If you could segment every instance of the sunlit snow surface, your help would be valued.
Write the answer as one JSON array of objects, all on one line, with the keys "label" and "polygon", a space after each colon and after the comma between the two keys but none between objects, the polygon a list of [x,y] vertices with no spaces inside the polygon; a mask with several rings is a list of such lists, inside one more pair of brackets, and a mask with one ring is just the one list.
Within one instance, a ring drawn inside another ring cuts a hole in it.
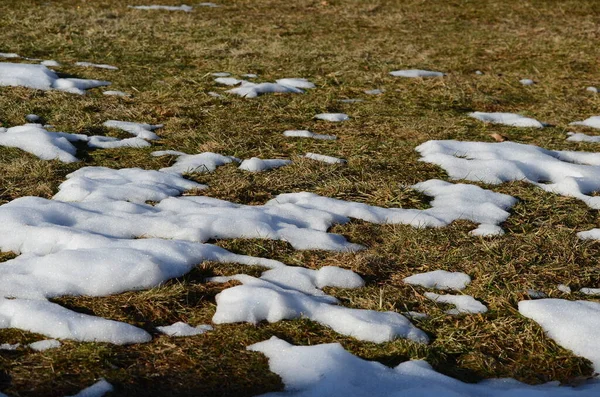
[{"label": "sunlit snow surface", "polygon": [[495,124],[501,124],[516,127],[524,127],[543,128],[544,124],[532,118],[529,118],[518,114],[510,113],[501,113],[497,112],[493,113],[477,112],[473,112],[468,115],[481,121],[490,123]]},{"label": "sunlit snow surface", "polygon": [[511,181],[522,181],[530,183],[546,191],[566,196],[578,198],[594,209],[600,209],[600,197],[592,196],[592,193],[600,190],[600,153],[546,150],[537,146],[508,142],[495,143],[448,141],[429,141],[415,148],[422,156],[421,161],[438,165],[444,169],[452,179],[461,179],[492,184],[498,184]]},{"label": "sunlit snow surface", "polygon": [[428,288],[432,288],[444,290],[449,289],[458,290],[462,290],[471,282],[471,278],[467,274],[460,272],[450,272],[443,270],[438,270],[416,274],[402,279],[405,283],[413,285],[419,285]]},{"label": "sunlit snow surface", "polygon": [[558,386],[556,382],[533,386],[521,383],[513,379],[491,379],[476,383],[465,383],[437,372],[426,362],[421,360],[407,361],[392,368],[375,361],[366,361],[348,352],[338,343],[325,344],[310,346],[294,346],[276,337],[248,346],[249,350],[262,353],[268,358],[270,370],[280,376],[285,386],[285,391],[266,394],[271,397],[354,397],[375,396],[398,397],[537,397],[597,397],[600,393],[600,383],[592,381],[575,388]]},{"label": "sunlit snow surface", "polygon": [[445,75],[441,72],[424,70],[416,69],[411,69],[407,70],[398,70],[390,72],[390,75],[397,77],[419,78],[428,77],[442,77]]},{"label": "sunlit snow surface", "polygon": [[45,90],[58,90],[78,94],[84,94],[85,90],[97,87],[110,85],[110,82],[97,80],[92,80],[73,78],[59,78],[57,74],[43,65],[4,63],[0,63],[0,86],[20,86],[34,89]]}]

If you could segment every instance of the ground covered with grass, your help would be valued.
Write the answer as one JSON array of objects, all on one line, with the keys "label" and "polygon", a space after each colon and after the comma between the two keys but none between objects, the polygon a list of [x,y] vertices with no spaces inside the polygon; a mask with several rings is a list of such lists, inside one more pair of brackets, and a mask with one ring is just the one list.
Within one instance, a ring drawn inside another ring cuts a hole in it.
[{"label": "ground covered with grass", "polygon": [[[152,147],[93,150],[80,146],[78,164],[41,160],[18,149],[0,147],[0,205],[27,195],[51,198],[66,175],[83,166],[160,168],[173,164],[174,157],[151,157],[151,151],[172,149],[189,153],[213,152],[243,158],[291,158],[293,165],[254,175],[227,164],[208,174],[188,174],[189,179],[211,186],[199,194],[243,204],[260,205],[279,194],[306,191],[324,196],[385,207],[428,208],[427,198],[409,187],[430,178],[449,179],[441,168],[421,161],[415,147],[431,139],[495,142],[493,135],[554,150],[598,151],[597,144],[566,141],[568,131],[593,133],[591,129],[567,125],[598,113],[599,96],[585,89],[600,83],[598,40],[600,5],[596,0],[550,1],[459,0],[444,2],[410,1],[221,1],[218,8],[197,7],[191,12],[131,9],[128,5],[152,4],[133,0],[68,1],[8,0],[0,2],[1,37],[0,52],[61,62],[60,73],[81,78],[112,81],[111,89],[131,93],[131,97],[104,96],[98,88],[83,95],[0,86],[0,127],[23,125],[25,115],[35,112],[58,131],[126,138],[126,134],[101,126],[105,120],[114,119],[165,125]],[[27,349],[0,352],[0,391],[14,396],[59,396],[73,394],[103,377],[116,388],[112,395],[251,396],[282,389],[281,379],[270,371],[265,356],[245,349],[274,335],[298,346],[339,341],[350,353],[391,366],[410,359],[426,359],[437,371],[468,382],[507,376],[535,385],[553,380],[575,385],[593,374],[591,363],[554,343],[536,323],[518,314],[517,305],[531,288],[556,298],[595,300],[577,292],[580,288],[600,286],[599,244],[578,239],[576,233],[598,226],[597,212],[576,199],[547,193],[521,181],[494,186],[479,185],[520,199],[503,226],[507,234],[489,239],[470,236],[474,224],[462,220],[440,229],[421,229],[400,225],[377,225],[357,220],[331,230],[368,249],[354,254],[295,250],[285,242],[254,239],[217,240],[212,242],[236,253],[258,256],[315,269],[328,265],[354,270],[367,281],[364,289],[325,289],[346,306],[363,309],[425,312],[430,318],[412,321],[429,335],[432,343],[424,345],[401,339],[379,344],[357,341],[307,319],[273,323],[216,325],[214,331],[196,337],[174,338],[158,334],[155,327],[182,321],[192,324],[209,324],[215,311],[215,295],[232,284],[205,283],[205,277],[243,273],[259,276],[263,269],[203,262],[189,274],[153,289],[101,297],[60,297],[52,300],[73,310],[133,324],[153,334],[152,342],[125,346],[65,341],[61,348],[38,352]],[[424,296],[425,288],[405,284],[402,279],[413,274],[437,269],[465,272],[474,280],[463,292],[486,304],[488,313],[452,317]],[[279,94],[250,99],[224,93],[227,88],[214,82],[213,72],[229,72],[235,77],[254,72],[262,82],[288,77],[306,77],[318,86],[301,95]],[[520,113],[552,125],[543,129],[520,128],[482,123],[466,115],[471,111]],[[0,329],[0,343],[25,344],[45,338],[40,335],[13,329]],[[388,75],[396,69],[423,69],[444,71],[444,78],[410,79]],[[305,130],[338,136],[336,141],[283,137],[283,130]],[[343,158],[348,163],[331,165],[301,157],[308,151]],[[351,119],[339,124],[312,119],[315,113],[346,112]],[[118,66],[118,70],[74,67],[76,60]],[[569,295],[556,289],[561,283],[575,291]],[[384,89],[381,95],[367,95],[364,90]],[[537,83],[526,87],[518,80],[530,78]],[[0,262],[15,257],[11,252],[0,254]],[[339,100],[360,98],[363,102],[347,103]],[[180,5],[171,0],[159,4]]]}]

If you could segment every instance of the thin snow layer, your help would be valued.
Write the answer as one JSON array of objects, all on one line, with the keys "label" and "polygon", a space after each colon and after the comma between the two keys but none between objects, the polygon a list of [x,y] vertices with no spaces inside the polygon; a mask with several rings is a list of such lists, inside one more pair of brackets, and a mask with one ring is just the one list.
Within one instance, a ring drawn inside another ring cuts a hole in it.
[{"label": "thin snow layer", "polygon": [[314,118],[327,121],[334,122],[338,122],[345,121],[349,119],[349,115],[342,113],[322,113],[314,116]]},{"label": "thin snow layer", "polygon": [[581,356],[591,361],[596,372],[600,371],[600,340],[597,336],[600,325],[600,303],[585,301],[573,301],[558,299],[542,299],[531,301],[519,301],[518,308],[520,313],[538,323],[554,341],[563,347],[571,350],[577,355]]},{"label": "thin snow layer", "polygon": [[177,196],[186,191],[194,189],[204,189],[208,187],[186,179],[178,175],[151,170],[144,170],[137,168],[120,169],[116,170],[104,167],[84,167],[66,176],[67,180],[59,186],[59,191],[52,199],[69,202],[87,202],[128,201],[136,203],[144,203],[148,201],[156,202],[173,196]]},{"label": "thin snow layer", "polygon": [[28,347],[36,351],[42,351],[60,347],[61,343],[57,340],[53,339],[48,339],[50,340],[43,340],[29,344]]},{"label": "thin snow layer", "polygon": [[275,83],[255,83],[243,81],[240,87],[235,88],[227,91],[229,93],[235,94],[247,98],[254,98],[260,95],[270,93],[305,93],[302,89],[286,85]]},{"label": "thin snow layer", "polygon": [[240,80],[235,78],[229,77],[219,77],[214,80],[216,83],[225,85],[230,86],[234,86],[240,84],[244,82],[244,80]]},{"label": "thin snow layer", "polygon": [[51,160],[56,159],[66,163],[70,163],[79,161],[75,156],[77,150],[70,141],[84,140],[88,137],[64,133],[50,132],[46,130],[39,124],[26,124],[21,126],[12,127],[4,130],[0,129],[0,146],[13,147],[21,149],[34,155],[43,160]]},{"label": "thin snow layer", "polygon": [[[243,285],[226,289],[216,296],[217,310],[212,320],[216,324],[240,322],[247,322],[256,323],[263,320],[274,322],[286,319],[307,318],[329,327],[339,333],[357,338],[361,340],[379,343],[390,341],[399,337],[407,338],[416,342],[427,343],[429,339],[425,333],[412,325],[408,319],[396,312],[381,312],[370,310],[354,309],[336,305],[330,296],[312,295],[293,289],[289,285],[279,286],[278,283],[245,275],[221,278],[213,281],[227,281],[232,279],[242,282]],[[335,268],[337,272],[344,270]]]},{"label": "thin snow layer", "polygon": [[255,157],[249,159],[243,160],[239,167],[239,169],[252,172],[261,172],[266,171],[272,169],[279,168],[291,164],[292,162],[291,160],[281,159],[262,159]]},{"label": "thin snow layer", "polygon": [[600,136],[592,136],[582,133],[580,133],[568,132],[569,138],[568,136],[567,141],[578,142],[585,142],[596,143],[600,142]]},{"label": "thin snow layer", "polygon": [[310,138],[320,140],[336,140],[337,138],[336,136],[323,134],[317,134],[307,130],[287,130],[283,132],[283,136],[290,137],[295,137]]},{"label": "thin snow layer", "polygon": [[186,323],[182,322],[177,322],[169,326],[162,326],[156,327],[158,331],[164,334],[171,336],[183,337],[184,336],[193,336],[205,333],[205,332],[214,330],[211,325],[201,325],[193,327]]},{"label": "thin snow layer", "polygon": [[374,89],[370,90],[365,90],[364,92],[369,95],[379,95],[385,92],[385,90],[383,89]]},{"label": "thin snow layer", "polygon": [[34,89],[45,90],[58,90],[78,94],[84,94],[87,89],[110,85],[110,82],[97,80],[92,80],[72,78],[59,78],[57,74],[43,65],[6,63],[0,63],[0,86],[21,86]]},{"label": "thin snow layer", "polygon": [[189,12],[193,10],[193,7],[185,5],[176,6],[154,5],[141,5],[139,6],[127,6],[130,8],[146,10],[159,10],[176,11],[180,11]]},{"label": "thin snow layer", "polygon": [[86,67],[90,67],[103,69],[112,70],[118,70],[118,67],[112,66],[113,65],[102,64],[98,64],[87,62],[76,62],[75,65],[77,66]]},{"label": "thin snow layer", "polygon": [[107,149],[128,147],[135,148],[139,148],[151,146],[151,144],[142,138],[136,137],[124,139],[120,139],[111,137],[101,136],[91,136],[88,141],[88,146],[94,148]]},{"label": "thin snow layer", "polygon": [[413,69],[408,70],[399,70],[390,72],[390,75],[397,77],[402,77],[415,78],[422,77],[420,78],[427,77],[442,77],[445,75],[441,72],[424,70]]},{"label": "thin snow layer", "polygon": [[404,278],[403,281],[408,284],[415,285],[419,285],[428,288],[433,288],[443,290],[451,289],[456,290],[462,290],[471,282],[471,278],[467,274],[460,272],[450,272],[443,270],[437,270],[429,272],[417,274]]},{"label": "thin snow layer", "polygon": [[543,128],[544,124],[532,118],[529,118],[518,114],[510,113],[494,112],[490,113],[480,112],[472,112],[467,115],[487,123],[500,124],[516,127],[522,127]]},{"label": "thin snow layer", "polygon": [[585,383],[575,388],[559,386],[554,382],[540,385],[528,385],[512,379],[495,379],[483,381],[479,383],[465,383],[437,372],[424,360],[405,361],[392,369],[378,362],[364,360],[348,352],[338,343],[325,344],[309,346],[294,346],[276,337],[248,346],[249,350],[263,353],[269,360],[269,368],[281,378],[286,388],[283,392],[269,393],[263,396],[277,397],[318,397],[322,396],[337,397],[385,396],[394,397],[412,396],[417,397],[515,397],[596,397],[600,392],[600,383],[594,380]]},{"label": "thin snow layer", "polygon": [[113,391],[113,386],[104,379],[100,379],[99,381],[88,387],[82,390],[77,394],[69,397],[101,397],[107,393]]},{"label": "thin snow layer", "polygon": [[427,291],[424,295],[431,300],[438,303],[445,303],[454,305],[457,307],[446,311],[447,314],[454,315],[466,313],[484,313],[488,311],[487,307],[480,302],[476,300],[471,296],[467,295],[441,295]]},{"label": "thin snow layer", "polygon": [[523,85],[527,86],[528,85],[533,85],[536,83],[533,80],[529,79],[522,79],[518,81]]},{"label": "thin snow layer", "polygon": [[230,73],[226,72],[215,72],[210,74],[213,76],[216,77],[227,77],[231,75]]},{"label": "thin snow layer", "polygon": [[283,78],[285,79],[280,79],[276,80],[276,83],[281,85],[298,88],[303,89],[312,89],[316,87],[315,84],[309,81],[305,78]]},{"label": "thin snow layer", "polygon": [[129,133],[139,138],[147,140],[157,140],[161,138],[152,131],[154,131],[163,127],[163,124],[154,125],[142,123],[131,122],[112,120],[108,120],[102,124],[106,127],[119,129]]},{"label": "thin snow layer", "polygon": [[61,65],[57,61],[53,60],[45,60],[41,62],[40,63],[40,64],[48,67],[60,67]]},{"label": "thin snow layer", "polygon": [[103,95],[110,96],[128,97],[132,96],[130,94],[122,91],[114,90],[108,90],[106,91],[102,91]]},{"label": "thin snow layer", "polygon": [[3,343],[4,344],[0,344],[0,350],[14,350],[18,349],[21,345],[20,343],[13,344]]},{"label": "thin snow layer", "polygon": [[20,56],[18,54],[14,53],[0,53],[0,58],[20,58]]},{"label": "thin snow layer", "polygon": [[[45,300],[13,299],[0,298],[0,328],[14,328],[42,334],[53,338],[68,339],[80,341],[108,342],[118,344],[138,343],[150,341],[151,336],[143,330],[128,324],[74,312],[59,305]],[[53,283],[50,277],[47,283]],[[26,275],[21,275],[24,280]],[[56,277],[60,277],[59,273]],[[4,289],[0,290],[4,293]]]},{"label": "thin snow layer", "polygon": [[600,197],[592,197],[590,193],[600,190],[600,153],[547,150],[536,146],[508,142],[494,143],[448,141],[429,141],[415,148],[422,156],[421,161],[439,165],[447,172],[452,179],[464,179],[483,183],[496,184],[512,181],[526,181],[548,192],[578,198],[594,209],[600,209]]},{"label": "thin snow layer", "polygon": [[593,86],[590,86],[586,88],[586,91],[593,92],[593,93],[597,93],[599,92],[598,88]]},{"label": "thin snow layer", "polygon": [[234,162],[240,162],[240,160],[231,156],[225,156],[210,152],[206,152],[194,155],[189,155],[182,152],[168,150],[164,151],[158,151],[152,152],[152,156],[161,156],[168,155],[177,156],[177,159],[174,165],[160,169],[162,172],[178,174],[191,173],[203,173],[215,171],[217,167]]},{"label": "thin snow layer", "polygon": [[343,159],[331,156],[323,155],[321,154],[311,153],[310,152],[305,154],[305,157],[310,159],[327,163],[332,164],[345,164],[347,161]]},{"label": "thin snow layer", "polygon": [[595,296],[600,295],[600,288],[581,288],[579,292],[580,292],[586,295],[590,295]]},{"label": "thin snow layer", "polygon": [[570,125],[576,125],[589,127],[593,128],[600,129],[600,116],[592,116],[582,121],[578,121],[570,123]]}]

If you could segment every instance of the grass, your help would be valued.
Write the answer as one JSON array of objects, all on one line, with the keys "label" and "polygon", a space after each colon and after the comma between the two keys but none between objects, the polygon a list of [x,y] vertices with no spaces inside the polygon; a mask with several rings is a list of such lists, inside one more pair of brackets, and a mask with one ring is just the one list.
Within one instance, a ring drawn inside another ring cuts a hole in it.
[{"label": "grass", "polygon": [[[600,5],[596,0],[548,1],[457,0],[445,2],[332,0],[322,1],[223,0],[221,8],[197,8],[191,13],[132,10],[126,7],[142,1],[6,0],[0,3],[3,27],[0,51],[62,62],[61,72],[81,77],[110,80],[113,88],[132,93],[132,98],[105,97],[96,89],[85,96],[0,87],[0,123],[6,127],[22,124],[27,113],[37,113],[62,132],[119,134],[100,126],[107,118],[165,124],[161,141],[149,149],[81,151],[82,163],[70,165],[40,160],[16,149],[0,148],[0,204],[27,195],[51,197],[65,176],[81,166],[136,167],[157,169],[173,162],[173,158],[148,156],[151,150],[172,149],[193,153],[207,150],[239,157],[292,158],[295,165],[255,176],[225,165],[212,174],[195,174],[188,177],[211,186],[201,194],[248,204],[261,204],[278,193],[302,191],[389,207],[426,208],[427,200],[407,187],[429,178],[447,178],[438,167],[419,162],[414,147],[430,139],[494,141],[489,135],[499,133],[516,142],[535,144],[551,149],[598,150],[594,144],[565,142],[569,122],[597,114],[600,97],[584,90],[600,81],[597,65]],[[504,226],[507,235],[489,240],[468,236],[474,225],[459,221],[446,228],[418,230],[405,226],[380,226],[356,221],[332,230],[369,248],[357,254],[295,251],[286,243],[255,240],[216,241],[218,245],[239,253],[263,256],[313,268],[332,265],[353,269],[367,279],[367,287],[355,290],[327,289],[347,306],[366,309],[428,312],[431,318],[414,322],[431,336],[432,344],[423,347],[402,339],[380,345],[356,341],[307,320],[268,323],[222,325],[200,337],[175,339],[157,335],[154,327],[180,321],[208,324],[215,310],[214,295],[228,286],[202,282],[207,275],[260,274],[256,268],[202,264],[192,273],[154,289],[100,298],[62,297],[55,301],[75,310],[135,324],[155,334],[151,343],[129,346],[64,341],[63,348],[44,352],[0,350],[0,390],[12,396],[57,396],[73,394],[102,376],[115,386],[114,396],[171,395],[249,396],[282,389],[281,380],[270,372],[265,357],[244,348],[275,335],[295,344],[339,343],[361,357],[393,365],[408,359],[426,358],[437,370],[466,381],[510,376],[532,384],[556,380],[572,384],[593,373],[589,363],[553,343],[535,323],[519,315],[516,306],[530,288],[564,299],[584,298],[580,294],[565,295],[555,288],[560,282],[574,288],[599,285],[598,243],[578,241],[576,232],[598,226],[597,213],[577,200],[556,196],[519,182],[488,187],[521,200]],[[483,315],[452,317],[423,297],[424,289],[403,284],[402,277],[434,269],[466,271],[474,280],[464,292],[484,302],[491,310]],[[236,97],[212,98],[207,91],[225,91],[214,84],[210,72],[259,73],[261,82],[286,77],[307,77],[319,87],[302,95],[271,95],[249,100]],[[465,115],[472,110],[517,112],[554,124],[549,129],[533,130],[483,124]],[[444,79],[406,79],[390,77],[387,72],[406,67],[446,71]],[[303,129],[339,136],[334,142],[284,138],[280,133],[286,129]],[[2,329],[0,342],[25,344],[44,337],[15,329]],[[298,157],[309,151],[346,158],[348,166],[329,166]],[[352,120],[338,124],[314,121],[312,115],[325,112],[347,112]],[[118,72],[73,67],[75,60],[118,65]],[[384,87],[384,95],[368,97],[362,90]],[[530,77],[539,83],[525,88],[517,80]],[[338,102],[342,98],[365,98],[364,102],[348,104]],[[1,253],[0,261],[14,257]]]}]

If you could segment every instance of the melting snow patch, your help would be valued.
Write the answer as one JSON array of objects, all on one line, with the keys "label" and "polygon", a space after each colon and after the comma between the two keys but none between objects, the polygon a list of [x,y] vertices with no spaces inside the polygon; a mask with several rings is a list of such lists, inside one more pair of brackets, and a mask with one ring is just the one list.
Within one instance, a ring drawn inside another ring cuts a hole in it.
[{"label": "melting snow patch", "polygon": [[413,285],[419,285],[428,288],[433,288],[443,290],[451,289],[456,290],[462,290],[471,282],[471,278],[467,274],[460,272],[450,272],[443,270],[438,270],[429,272],[412,275],[403,279],[404,282]]},{"label": "melting snow patch", "polygon": [[221,94],[211,91],[207,93],[210,96],[217,98],[222,98],[223,96]]},{"label": "melting snow patch", "polygon": [[558,290],[564,293],[569,294],[572,292],[570,287],[564,284],[559,284],[557,287]]},{"label": "melting snow patch", "polygon": [[183,322],[177,322],[169,326],[163,326],[155,327],[162,333],[171,336],[183,337],[184,336],[193,336],[197,335],[202,334],[208,331],[212,331],[213,327],[210,325],[201,325],[193,327]]},{"label": "melting snow patch", "polygon": [[[600,153],[546,150],[536,146],[508,142],[494,143],[450,141],[429,141],[415,148],[422,156],[421,161],[439,165],[447,172],[452,179],[464,179],[483,183],[498,184],[510,181],[526,181],[546,191],[566,196],[578,198],[594,209],[600,209],[600,197],[594,197],[587,194],[600,190]],[[580,233],[580,237],[584,238],[585,234]]]},{"label": "melting snow patch", "polygon": [[198,3],[197,6],[213,8],[217,7],[221,7],[218,4],[210,2],[201,2],[203,3]]},{"label": "melting snow patch", "polygon": [[583,357],[591,361],[596,372],[600,371],[600,340],[597,335],[600,324],[600,304],[595,302],[581,301],[571,301],[559,299],[541,299],[530,301],[521,301],[518,305],[519,312],[526,317],[531,319],[539,324],[551,338],[564,348],[572,350],[575,354]]},{"label": "melting snow patch", "polygon": [[512,397],[516,396],[561,397],[596,397],[600,392],[600,383],[592,380],[577,387],[558,386],[555,382],[539,385],[528,385],[512,379],[493,379],[474,384],[462,382],[437,372],[424,360],[405,361],[392,369],[378,362],[364,360],[349,353],[338,343],[325,344],[310,346],[294,346],[276,337],[270,339],[250,346],[249,350],[263,353],[269,360],[269,369],[280,376],[285,386],[285,391],[277,393],[268,393],[272,397],[314,397],[318,396],[339,397],[382,396],[398,397],[402,396],[477,397]]},{"label": "melting snow patch", "polygon": [[347,161],[343,159],[325,155],[313,153],[306,153],[305,157],[310,159],[327,163],[332,164],[345,164]]},{"label": "melting snow patch", "polygon": [[215,72],[210,74],[213,76],[216,77],[227,77],[231,75],[230,73],[226,72]]},{"label": "melting snow patch", "polygon": [[579,133],[569,132],[566,134],[570,136],[567,139],[567,141],[580,142],[585,142],[596,143],[600,142],[600,136],[591,136],[583,133]]},{"label": "melting snow patch", "polygon": [[54,60],[45,60],[41,62],[40,63],[40,64],[48,67],[60,67],[61,65],[61,64]]},{"label": "melting snow patch", "polygon": [[233,162],[240,162],[240,160],[231,156],[225,156],[210,152],[206,152],[194,155],[190,155],[180,152],[166,150],[168,151],[156,151],[151,153],[154,156],[173,155],[178,157],[174,165],[159,170],[163,172],[179,174],[190,173],[203,173],[215,171],[217,167]]},{"label": "melting snow patch", "polygon": [[365,100],[361,99],[340,99],[339,101],[343,103],[357,103],[362,102]]},{"label": "melting snow patch", "polygon": [[249,78],[256,78],[259,76],[256,74],[252,73],[249,73],[242,75],[242,77]]},{"label": "melting snow patch", "polygon": [[546,293],[532,289],[528,289],[526,292],[528,296],[532,299],[541,299],[546,298],[548,297]]},{"label": "melting snow patch", "polygon": [[283,132],[283,135],[287,137],[295,137],[310,138],[320,140],[337,140],[336,136],[330,135],[321,134],[317,134],[307,130],[287,130]]},{"label": "melting snow patch", "polygon": [[11,350],[9,351],[15,350],[19,347],[21,346],[20,343],[13,344],[3,343],[4,344],[0,344],[0,350]]},{"label": "melting snow patch", "polygon": [[103,123],[104,127],[120,129],[140,138],[148,140],[157,140],[161,138],[153,132],[158,129],[163,128],[163,124],[153,125],[143,123],[139,123],[122,121],[113,120],[109,120]]},{"label": "melting snow patch", "polygon": [[578,121],[570,123],[570,125],[574,125],[585,126],[593,128],[600,129],[600,116],[592,116],[582,121]]},{"label": "melting snow patch", "polygon": [[228,91],[226,92],[238,95],[242,97],[249,98],[254,98],[260,95],[268,93],[301,93],[305,92],[301,89],[290,86],[274,83],[259,83],[257,84],[243,81],[241,86]]},{"label": "melting snow patch", "polygon": [[314,83],[311,82],[304,78],[283,78],[285,79],[280,79],[276,80],[276,83],[281,85],[293,87],[303,89],[312,89],[316,87]]},{"label": "melting snow patch", "polygon": [[444,75],[443,73],[435,71],[420,70],[416,69],[412,69],[410,70],[399,70],[390,72],[390,75],[397,77],[419,78],[428,77],[443,77]]},{"label": "melting snow patch", "polygon": [[87,89],[110,85],[110,82],[97,80],[91,80],[72,78],[59,78],[57,74],[43,65],[4,63],[0,63],[0,86],[20,86],[42,90],[58,90],[78,94],[84,94]]},{"label": "melting snow patch", "polygon": [[580,292],[586,295],[590,295],[595,296],[600,295],[600,288],[581,288],[579,292]]},{"label": "melting snow patch", "polygon": [[468,115],[484,122],[496,124],[500,124],[517,127],[524,127],[543,128],[544,126],[542,123],[532,118],[525,117],[518,114],[510,113],[493,113],[477,112],[473,112]]},{"label": "melting snow patch", "polygon": [[84,389],[75,395],[69,397],[101,397],[105,394],[109,392],[113,391],[113,386],[105,380],[103,378],[94,384]]},{"label": "melting snow patch", "polygon": [[118,68],[117,67],[105,64],[96,64],[88,62],[76,62],[75,64],[76,66],[85,67],[90,67],[103,69],[112,70],[118,70]]},{"label": "melting snow patch", "polygon": [[50,340],[44,340],[32,343],[28,345],[28,347],[36,351],[44,351],[50,349],[57,348],[61,346],[61,344],[58,340],[52,339],[48,339]]},{"label": "melting snow patch", "polygon": [[193,7],[185,5],[175,6],[154,5],[150,5],[146,6],[140,5],[142,6],[127,6],[130,8],[146,10],[159,10],[176,11],[180,11],[189,12],[193,10]]},{"label": "melting snow patch", "polygon": [[130,97],[131,95],[125,92],[116,90],[106,90],[108,91],[103,91],[103,95],[110,96],[111,96]]},{"label": "melting snow patch", "polygon": [[18,54],[14,53],[0,53],[0,58],[6,58],[11,59],[20,58],[20,56]]},{"label": "melting snow patch", "polygon": [[321,113],[323,114],[318,114],[314,116],[314,118],[327,121],[334,122],[338,122],[345,121],[349,119],[348,115],[343,113]]},{"label": "melting snow patch", "polygon": [[589,86],[591,87],[587,87],[586,90],[587,91],[595,93],[598,93],[598,89],[597,87]]},{"label": "melting snow patch", "polygon": [[40,123],[41,121],[41,117],[37,115],[33,114],[29,114],[25,116],[25,119],[30,123]]},{"label": "melting snow patch", "polygon": [[385,90],[381,89],[375,89],[371,90],[364,90],[365,94],[372,95],[379,95],[385,92]]},{"label": "melting snow patch", "polygon": [[266,171],[272,169],[282,167],[291,164],[292,162],[291,160],[281,159],[262,159],[255,157],[249,159],[243,160],[239,167],[239,169],[252,172],[259,172]]},{"label": "melting snow patch", "polygon": [[229,77],[219,77],[214,80],[217,83],[230,86],[234,86],[240,84],[244,82],[244,80],[240,80],[235,78]]},{"label": "melting snow patch", "polygon": [[533,85],[536,83],[533,80],[529,79],[522,79],[518,81],[523,85],[527,86],[529,85]]},{"label": "melting snow patch", "polygon": [[480,302],[476,300],[471,296],[467,295],[441,295],[427,291],[424,295],[431,300],[438,303],[446,303],[455,305],[456,309],[451,309],[446,311],[447,314],[456,315],[466,313],[484,313],[488,311],[487,307]]},{"label": "melting snow patch", "polygon": [[120,139],[111,137],[99,136],[91,136],[88,141],[88,146],[94,148],[99,148],[106,149],[127,147],[138,148],[147,147],[152,145],[145,140],[137,137],[125,139]]}]

